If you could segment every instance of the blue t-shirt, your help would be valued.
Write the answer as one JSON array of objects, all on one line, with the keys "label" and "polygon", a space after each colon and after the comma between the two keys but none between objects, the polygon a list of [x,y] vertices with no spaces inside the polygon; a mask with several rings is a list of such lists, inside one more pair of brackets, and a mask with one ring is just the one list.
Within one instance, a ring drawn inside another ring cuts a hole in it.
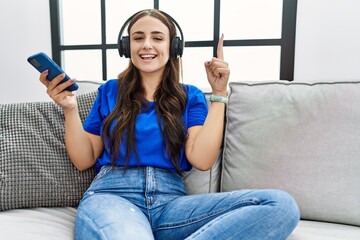
[{"label": "blue t-shirt", "polygon": [[[151,166],[169,169],[175,171],[170,159],[166,156],[165,148],[157,119],[157,113],[154,106],[155,102],[149,102],[149,108],[138,115],[136,121],[135,138],[135,142],[138,154],[139,166]],[[118,84],[116,79],[110,80],[103,84],[98,89],[98,93],[90,112],[84,124],[84,130],[90,133],[101,136],[103,128],[103,124],[105,119],[112,111],[116,105]],[[190,85],[184,85],[187,91],[188,97],[185,111],[183,115],[184,120],[185,130],[196,125],[203,125],[207,115],[208,110],[205,96],[203,92],[194,86]],[[103,152],[97,160],[95,166],[98,171],[102,166],[111,164],[110,150],[105,146]],[[184,171],[190,170],[192,166],[187,160],[183,147],[180,153],[179,160],[179,166]],[[117,161],[117,166],[125,166],[125,142],[120,146],[120,155]],[[128,167],[138,166],[135,155],[131,152]]]}]

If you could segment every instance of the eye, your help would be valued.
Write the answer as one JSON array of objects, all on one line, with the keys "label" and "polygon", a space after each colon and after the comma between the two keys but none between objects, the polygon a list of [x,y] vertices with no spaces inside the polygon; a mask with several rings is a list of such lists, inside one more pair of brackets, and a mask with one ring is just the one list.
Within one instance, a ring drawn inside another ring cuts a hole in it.
[{"label": "eye", "polygon": [[160,36],[154,36],[153,39],[159,41],[163,40],[164,39]]},{"label": "eye", "polygon": [[133,40],[137,41],[141,41],[140,40],[144,39],[144,37],[140,35],[135,35],[134,37],[133,35]]}]

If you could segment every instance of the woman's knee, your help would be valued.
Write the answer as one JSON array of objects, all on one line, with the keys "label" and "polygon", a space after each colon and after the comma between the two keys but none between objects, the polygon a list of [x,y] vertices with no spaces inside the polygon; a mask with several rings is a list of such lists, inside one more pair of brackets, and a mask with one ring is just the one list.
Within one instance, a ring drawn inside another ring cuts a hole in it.
[{"label": "woman's knee", "polygon": [[288,192],[281,190],[268,190],[272,192],[274,196],[272,201],[273,201],[279,206],[280,206],[283,211],[289,212],[295,215],[299,215],[299,209],[297,204],[294,198]]},{"label": "woman's knee", "polygon": [[271,189],[267,189],[263,190],[256,190],[252,193],[254,198],[258,200],[262,213],[266,215],[264,219],[267,223],[268,226],[274,226],[269,229],[269,236],[279,236],[276,238],[273,239],[284,239],[294,230],[298,223],[300,219],[300,212],[297,204],[294,198],[290,194],[286,192],[281,190]]},{"label": "woman's knee", "polygon": [[296,226],[300,219],[300,212],[297,204],[294,198],[289,193],[282,190],[279,190],[272,189],[268,190],[263,190],[266,191],[267,198],[264,198],[262,204],[264,204],[269,205],[274,207],[275,215],[276,215],[281,219],[282,219],[290,225]]},{"label": "woman's knee", "polygon": [[258,205],[271,207],[271,211],[273,216],[278,217],[296,226],[300,218],[300,212],[297,204],[294,198],[288,193],[282,190],[274,189],[264,189],[260,190],[251,190],[246,194],[248,198],[253,199]]}]

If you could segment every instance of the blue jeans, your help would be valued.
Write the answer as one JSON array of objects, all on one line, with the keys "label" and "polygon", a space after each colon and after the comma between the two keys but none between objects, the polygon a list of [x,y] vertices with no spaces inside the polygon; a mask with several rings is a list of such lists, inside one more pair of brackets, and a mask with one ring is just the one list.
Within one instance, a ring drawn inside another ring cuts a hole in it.
[{"label": "blue jeans", "polygon": [[136,240],[159,239],[170,240],[185,239],[189,240],[254,239],[285,239],[292,232],[299,220],[299,210],[293,198],[288,194],[279,190],[242,190],[230,192],[195,195],[186,195],[183,178],[177,174],[164,169],[151,167],[131,168],[127,169],[125,173],[123,168],[113,168],[109,166],[104,166],[97,175],[79,204],[75,225],[75,238],[90,240],[97,239]]}]

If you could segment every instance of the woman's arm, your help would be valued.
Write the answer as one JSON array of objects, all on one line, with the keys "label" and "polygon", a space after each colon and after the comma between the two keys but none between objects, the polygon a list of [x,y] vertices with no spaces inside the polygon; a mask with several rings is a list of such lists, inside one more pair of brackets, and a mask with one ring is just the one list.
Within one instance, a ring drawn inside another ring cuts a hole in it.
[{"label": "woman's arm", "polygon": [[100,136],[91,134],[84,131],[78,110],[78,107],[75,94],[71,91],[62,91],[76,81],[72,79],[61,84],[59,84],[65,75],[61,74],[49,82],[46,78],[48,72],[46,71],[40,74],[40,80],[47,88],[47,93],[59,106],[63,108],[65,117],[65,142],[67,151],[72,162],[78,170],[84,170],[89,168],[95,164],[96,160],[100,155],[103,149],[103,144]]},{"label": "woman's arm", "polygon": [[200,170],[206,170],[210,169],[213,165],[219,153],[223,137],[224,119],[225,103],[213,102],[209,109],[208,115],[205,122],[203,126],[195,126],[188,129],[188,135],[185,147],[186,155],[190,163],[196,168]]},{"label": "woman's arm", "polygon": [[101,137],[97,135],[91,134],[83,130],[83,128],[77,108],[76,110],[68,111],[64,111],[65,115],[65,142],[67,151],[72,162],[78,170],[85,170],[91,167],[95,164],[97,158],[99,157],[103,150],[103,143]]},{"label": "woman's arm", "polygon": [[[219,102],[212,102],[209,108],[209,112],[203,126],[195,126],[188,129],[188,134],[185,146],[185,152],[188,160],[193,166],[200,170],[207,170],[212,167],[219,153],[223,137],[225,110],[225,103]],[[213,58],[210,62],[205,62],[205,67],[208,79],[211,86],[213,95],[227,97],[227,85],[230,73],[227,62],[224,61],[223,50],[223,44],[224,36],[222,35],[218,43],[217,58]]]}]

